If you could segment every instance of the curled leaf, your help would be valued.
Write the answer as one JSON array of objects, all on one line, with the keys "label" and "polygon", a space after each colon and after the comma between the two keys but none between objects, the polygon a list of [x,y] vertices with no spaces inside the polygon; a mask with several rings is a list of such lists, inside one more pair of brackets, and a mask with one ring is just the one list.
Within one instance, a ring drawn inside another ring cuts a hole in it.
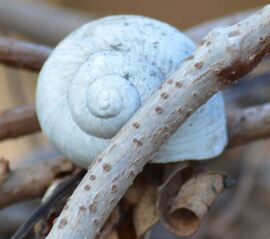
[{"label": "curled leaf", "polygon": [[155,184],[148,184],[139,202],[136,206],[133,215],[133,221],[137,237],[141,238],[145,237],[152,227],[159,221],[170,231],[179,236],[189,236],[195,233],[199,227],[205,215],[218,196],[223,190],[226,187],[230,186],[231,182],[223,173],[210,172],[202,173],[202,169],[200,164],[192,163],[178,163],[166,166],[164,183],[159,187]]},{"label": "curled leaf", "polygon": [[[159,218],[156,207],[158,188],[157,186],[159,182],[153,182],[153,180],[148,184],[145,183],[140,186],[144,189],[140,196],[140,200],[136,206],[133,213],[133,221],[136,234],[137,238],[141,238],[145,237],[148,231],[158,222]],[[178,191],[179,187],[179,182],[178,178],[180,174],[178,173],[186,167],[187,167],[187,163],[180,163],[178,164],[170,164],[166,165],[166,173],[168,173],[167,180],[163,185],[169,185],[170,190],[165,191],[169,194],[168,198],[172,195],[176,195]],[[136,196],[140,190],[137,189]]]},{"label": "curled leaf", "polygon": [[[178,193],[173,197],[168,196],[168,192],[165,192],[170,189],[167,184],[160,192],[157,205],[160,216],[160,220],[165,227],[172,232],[179,236],[189,236],[195,233],[198,229],[204,216],[209,209],[217,198],[219,194],[223,191],[226,186],[227,177],[224,174],[211,172],[207,172],[187,179],[179,189]],[[182,183],[184,179],[183,176],[183,171],[182,173]],[[180,176],[176,174],[174,177]]]}]

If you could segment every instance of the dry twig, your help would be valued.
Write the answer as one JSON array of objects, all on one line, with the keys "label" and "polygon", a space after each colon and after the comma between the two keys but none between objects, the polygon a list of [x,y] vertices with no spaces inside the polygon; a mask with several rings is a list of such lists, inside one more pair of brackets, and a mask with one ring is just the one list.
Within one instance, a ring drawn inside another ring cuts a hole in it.
[{"label": "dry twig", "polygon": [[36,114],[34,105],[25,105],[23,106],[14,108],[6,110],[0,113],[0,141],[5,139],[17,137],[22,135],[34,133],[41,130],[40,129],[40,128]]},{"label": "dry twig", "polygon": [[[227,113],[227,122],[229,138],[229,147],[233,147],[251,142],[256,140],[270,138],[270,103],[268,103],[263,105],[245,108],[243,109],[236,109],[232,110]],[[34,105],[26,105],[14,108],[6,110],[0,114],[0,141],[3,140],[15,137],[32,134],[40,131],[40,127],[37,118]]]},{"label": "dry twig", "polygon": [[44,46],[30,43],[16,40],[14,40],[7,38],[1,37],[0,40],[0,62],[10,66],[36,71],[39,71],[41,67],[47,58],[51,51],[51,48]]},{"label": "dry twig", "polygon": [[[64,173],[71,173],[74,169],[74,165],[69,161],[63,158],[59,158],[55,160],[45,161],[39,164],[30,166],[25,168],[15,169],[17,170],[10,170],[7,166],[5,174],[7,175],[4,180],[0,184],[0,209],[16,202],[40,197],[43,195],[50,184],[56,177]],[[6,163],[3,159],[0,163],[1,165]]]},{"label": "dry twig", "polygon": [[[97,158],[90,167],[86,175],[71,197],[68,203],[68,210],[63,210],[46,239],[59,238],[94,238],[98,233],[113,209],[130,185],[137,174],[143,169],[144,165],[154,158],[160,147],[168,138],[198,107],[204,103],[215,93],[233,83],[242,76],[251,71],[270,50],[270,5],[246,20],[234,26],[214,31],[205,38],[203,44],[195,51],[194,56],[189,58],[174,75],[164,82],[161,88],[155,93],[148,100],[124,126],[106,149]],[[163,100],[160,96],[164,92],[170,92],[168,99]],[[88,210],[94,204],[95,204],[95,211]],[[133,128],[134,123],[139,124],[140,127]],[[80,211],[81,207],[87,209]]]},{"label": "dry twig", "polygon": [[242,109],[235,110],[229,113],[227,117],[228,119],[228,130],[230,142],[229,140],[229,146],[235,146],[253,141],[260,139],[268,138],[270,131],[270,103],[264,105]]}]

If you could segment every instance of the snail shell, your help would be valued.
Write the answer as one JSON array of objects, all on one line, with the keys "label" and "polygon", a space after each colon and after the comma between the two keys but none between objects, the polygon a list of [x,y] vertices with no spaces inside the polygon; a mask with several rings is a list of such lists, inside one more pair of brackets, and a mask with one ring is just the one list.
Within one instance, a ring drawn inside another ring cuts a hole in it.
[{"label": "snail shell", "polygon": [[[141,16],[111,16],[84,25],[69,35],[57,46],[48,59],[40,72],[37,89],[37,113],[42,129],[58,150],[80,166],[87,167],[94,158],[109,144],[111,139],[125,123],[170,74],[176,70],[184,59],[195,49],[194,43],[176,29],[162,22]],[[227,142],[224,107],[222,96],[220,92],[211,98],[208,102],[197,110],[177,131],[161,149],[154,162],[169,162],[190,159],[206,159],[216,156],[221,153]]]}]

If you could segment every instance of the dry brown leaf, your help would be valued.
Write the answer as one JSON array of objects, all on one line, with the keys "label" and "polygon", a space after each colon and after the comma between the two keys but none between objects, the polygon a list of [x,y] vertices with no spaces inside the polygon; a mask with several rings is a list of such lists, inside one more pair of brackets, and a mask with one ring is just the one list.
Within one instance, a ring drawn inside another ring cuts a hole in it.
[{"label": "dry brown leaf", "polygon": [[[143,238],[150,229],[157,223],[159,219],[156,208],[157,197],[157,193],[158,189],[156,182],[152,182],[152,184],[144,185],[145,192],[141,194],[141,199],[137,205],[134,210],[133,217],[134,227],[136,232],[137,238]],[[179,172],[189,165],[185,163],[179,164],[170,164],[166,166],[168,176],[166,182],[162,185],[167,186],[168,184],[171,189],[165,192],[176,194],[178,190],[179,186],[178,180],[174,177]],[[173,193],[173,188],[177,188],[175,189]],[[136,192],[139,192],[138,188]]]},{"label": "dry brown leaf", "polygon": [[163,165],[153,164],[149,164],[151,165],[146,165],[144,169],[141,174],[138,175],[135,179],[132,185],[125,194],[124,199],[128,204],[133,205],[137,205],[141,200],[144,194],[148,187],[148,185],[159,185],[162,181],[163,177],[164,167]]},{"label": "dry brown leaf", "polygon": [[120,211],[120,217],[119,222],[117,226],[118,239],[136,239],[136,235],[134,227],[133,218],[133,213],[134,205],[128,203],[127,201],[123,200],[119,203]]},{"label": "dry brown leaf", "polygon": [[[226,183],[227,178],[224,174],[211,172],[200,174],[189,179],[181,186],[176,196],[172,197],[169,193],[160,192],[160,197],[158,201],[158,207],[160,215],[160,220],[165,227],[172,232],[179,236],[189,236],[195,233],[199,227],[204,216],[216,199],[220,193],[224,190]],[[170,189],[167,185],[162,191],[167,191]],[[182,184],[184,179],[183,176],[184,171],[182,174]],[[176,174],[174,177],[180,176]]]},{"label": "dry brown leaf", "polygon": [[115,229],[110,232],[110,234],[104,239],[118,239],[119,238],[118,235],[117,231]]},{"label": "dry brown leaf", "polygon": [[155,203],[156,205],[156,199],[157,187],[152,185],[150,185],[146,190],[142,197],[142,198],[138,205],[135,207],[133,215],[134,229],[135,227],[136,234],[138,238],[142,238],[148,230],[152,228],[152,226],[156,224],[158,220],[158,216],[156,210]]},{"label": "dry brown leaf", "polygon": [[159,188],[154,184],[148,185],[140,201],[135,208],[133,215],[133,220],[137,238],[143,238],[152,227],[159,221],[170,231],[179,236],[189,236],[196,232],[204,216],[220,193],[223,191],[227,182],[227,178],[224,174],[212,172],[201,173],[202,169],[200,165],[195,163],[179,163],[166,166],[165,181]]},{"label": "dry brown leaf", "polygon": [[140,180],[136,180],[136,178],[133,184],[128,190],[125,195],[124,198],[127,203],[131,205],[135,205],[139,203],[141,200],[147,188],[147,183],[144,182],[146,181]]},{"label": "dry brown leaf", "polygon": [[[172,164],[166,165],[165,174],[165,180],[163,184],[159,187],[157,204],[163,204],[165,205],[168,203],[168,199],[172,199],[177,194],[179,189],[184,182],[186,177],[191,177],[193,173],[194,169],[193,165],[189,165],[188,163],[178,163],[176,164]],[[157,205],[157,209],[158,208],[160,207]]]}]

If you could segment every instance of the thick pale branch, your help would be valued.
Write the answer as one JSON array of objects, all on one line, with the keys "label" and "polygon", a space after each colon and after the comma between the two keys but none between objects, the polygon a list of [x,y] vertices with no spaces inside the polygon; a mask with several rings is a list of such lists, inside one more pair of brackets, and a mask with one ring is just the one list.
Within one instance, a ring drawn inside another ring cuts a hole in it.
[{"label": "thick pale branch", "polygon": [[[144,165],[154,158],[160,147],[173,133],[198,107],[204,103],[215,93],[233,83],[239,78],[253,69],[265,55],[269,54],[270,48],[270,5],[261,11],[235,26],[214,31],[204,39],[204,43],[195,51],[194,56],[189,58],[174,75],[167,79],[159,90],[154,94],[148,100],[124,126],[106,149],[97,158],[90,167],[86,175],[71,197],[66,208],[58,218],[47,238],[63,238],[67,239],[80,238],[95,238],[106,220],[115,206],[132,183],[136,175],[143,169]],[[169,96],[165,99],[161,97],[164,92]]]},{"label": "thick pale branch", "polygon": [[9,66],[18,67],[18,68],[22,68],[34,71],[39,71],[47,58],[51,51],[51,48],[44,46],[30,43],[1,37],[0,40],[0,62]]},{"label": "thick pale branch", "polygon": [[5,139],[17,137],[23,135],[34,133],[40,130],[40,128],[36,114],[34,105],[26,105],[24,106],[18,107],[6,110],[0,113],[0,141]]},{"label": "thick pale branch", "polygon": [[60,175],[66,173],[70,173],[76,168],[70,161],[63,158],[58,158],[51,160],[47,161],[34,165],[28,167],[11,170],[7,167],[6,168],[7,161],[3,160],[0,160],[0,167],[1,169],[3,164],[5,167],[5,172],[1,171],[1,175],[5,174],[5,178],[0,182],[0,208],[5,207],[14,203],[43,196],[45,192],[48,187],[53,181],[56,178]]}]

